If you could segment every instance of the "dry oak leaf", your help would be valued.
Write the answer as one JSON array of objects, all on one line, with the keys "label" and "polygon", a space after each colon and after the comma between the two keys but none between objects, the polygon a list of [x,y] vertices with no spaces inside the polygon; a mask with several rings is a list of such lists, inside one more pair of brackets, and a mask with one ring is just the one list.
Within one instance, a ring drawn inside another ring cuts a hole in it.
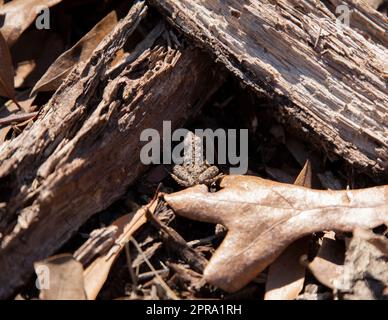
[{"label": "dry oak leaf", "polygon": [[41,12],[43,8],[49,8],[61,2],[62,0],[14,0],[7,3],[0,7],[0,17],[5,15],[4,22],[1,27],[1,30],[10,48],[16,42],[21,34],[34,22],[37,17]]},{"label": "dry oak leaf", "polygon": [[204,272],[204,278],[210,283],[228,292],[234,292],[242,288],[247,284],[269,265],[294,241],[304,236],[317,231],[328,230],[352,231],[354,227],[372,228],[388,221],[388,186],[357,190],[333,191],[324,191],[314,190],[299,186],[279,183],[252,176],[225,176],[220,183],[221,190],[211,194],[205,185],[199,185],[173,194],[165,195],[165,199],[176,213],[185,217],[206,222],[223,224],[229,230],[226,237],[211,259]]},{"label": "dry oak leaf", "polygon": [[40,80],[36,84],[32,91],[32,94],[42,91],[55,91],[77,63],[87,61],[90,57],[95,49],[102,40],[115,26],[118,20],[116,12],[112,11],[96,25],[70,49],[60,55],[55,61],[47,70]]}]

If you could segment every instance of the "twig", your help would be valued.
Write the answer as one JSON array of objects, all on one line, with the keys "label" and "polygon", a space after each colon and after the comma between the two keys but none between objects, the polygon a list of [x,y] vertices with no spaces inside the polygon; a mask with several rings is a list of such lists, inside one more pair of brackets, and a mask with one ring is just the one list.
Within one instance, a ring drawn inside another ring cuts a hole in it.
[{"label": "twig", "polygon": [[191,247],[207,244],[211,243],[215,240],[223,237],[226,235],[227,231],[223,231],[214,235],[210,236],[200,239],[195,240],[188,242],[187,241],[187,245]]},{"label": "twig", "polygon": [[171,249],[173,250],[185,261],[195,270],[202,273],[206,266],[208,262],[206,258],[205,258],[188,245],[187,243],[176,231],[160,222],[158,218],[151,214],[152,213],[147,212],[146,214],[147,218],[151,223],[154,227],[163,232],[164,238],[163,240],[170,244]]},{"label": "twig", "polygon": [[0,120],[0,126],[8,125],[17,122],[15,123],[19,123],[33,118],[37,116],[38,112],[30,112],[32,113],[27,113],[13,114],[8,116],[1,119]]},{"label": "twig", "polygon": [[[145,272],[139,275],[138,278],[138,279],[143,281],[144,280],[148,280],[150,278],[155,276],[155,274],[152,270],[151,272]],[[169,271],[170,272],[168,268],[163,268],[165,269],[157,270],[156,272],[157,274],[162,275],[168,275]]]},{"label": "twig", "polygon": [[148,259],[144,254],[142,249],[140,247],[136,240],[132,237],[131,236],[131,241],[135,246],[139,253],[141,255],[148,266],[154,274],[156,278],[159,282],[160,284],[166,292],[169,297],[174,300],[180,300],[167,284],[160,276]]},{"label": "twig", "polygon": [[135,273],[134,272],[132,265],[132,261],[129,248],[128,242],[126,242],[125,245],[125,250],[127,261],[129,273],[131,277],[132,281],[132,286],[134,290],[137,286],[137,278]]}]

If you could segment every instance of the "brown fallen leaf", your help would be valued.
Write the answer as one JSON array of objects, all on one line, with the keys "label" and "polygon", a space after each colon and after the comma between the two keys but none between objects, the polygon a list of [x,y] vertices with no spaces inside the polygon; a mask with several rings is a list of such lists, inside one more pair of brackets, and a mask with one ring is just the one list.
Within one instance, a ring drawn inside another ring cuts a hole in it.
[{"label": "brown fallen leaf", "polygon": [[86,300],[84,289],[83,268],[80,262],[76,261],[71,254],[60,254],[62,255],[53,256],[47,259],[34,264],[35,272],[37,273],[40,292],[40,299],[45,300]]},{"label": "brown fallen leaf", "polygon": [[276,260],[269,268],[264,298],[264,300],[292,300],[296,299],[303,288],[305,277],[305,267],[300,264],[299,259],[302,256],[307,253],[309,237],[304,237],[299,239],[290,245]]},{"label": "brown fallen leaf", "polygon": [[301,171],[297,177],[294,182],[294,185],[300,186],[308,188],[312,188],[312,168],[311,164],[309,160],[307,160],[304,165],[304,166]]},{"label": "brown fallen leaf", "polygon": [[95,259],[85,270],[84,275],[85,289],[86,295],[89,300],[94,300],[104,284],[109,274],[110,269],[123,249],[126,243],[131,239],[133,234],[147,221],[146,216],[147,210],[154,211],[157,204],[156,198],[147,205],[141,208],[136,212],[123,216],[116,220],[112,225],[117,227],[118,229],[114,236],[115,243],[109,251],[109,252]]},{"label": "brown fallen leaf", "polygon": [[193,219],[216,224],[220,223],[227,227],[229,231],[226,237],[211,259],[204,272],[205,279],[210,283],[230,292],[236,291],[242,288],[277,258],[292,242],[311,233],[326,230],[352,231],[354,227],[372,228],[388,221],[388,186],[357,190],[333,191],[319,191],[293,185],[288,185],[250,176],[226,176],[221,181],[221,190],[211,194],[205,185],[199,185],[171,194],[165,195],[165,200],[177,214]]},{"label": "brown fallen leaf", "polygon": [[[15,88],[32,88],[41,78],[56,59],[62,54],[65,49],[65,44],[63,39],[60,34],[52,30],[39,30],[34,28],[23,33],[21,36],[12,48],[11,52],[15,68]],[[35,45],[39,42],[39,46]]]},{"label": "brown fallen leaf", "polygon": [[124,247],[125,243],[130,240],[134,232],[140,228],[146,221],[145,213],[149,209],[153,211],[158,203],[154,200],[148,205],[143,207],[136,212],[121,217],[115,221],[112,225],[106,229],[112,237],[106,244],[111,244],[110,250],[97,258],[84,270],[83,263],[89,263],[88,256],[92,255],[100,249],[106,250],[109,248],[100,248],[103,243],[96,238],[91,242],[87,241],[86,245],[81,247],[74,255],[60,255],[51,257],[43,261],[35,263],[34,267],[38,276],[39,285],[41,289],[40,298],[44,300],[55,300],[70,299],[74,300],[83,299],[95,299],[106,280],[110,270],[114,262]]},{"label": "brown fallen leaf", "polygon": [[86,61],[90,57],[94,50],[102,40],[115,26],[118,20],[116,11],[112,11],[98,23],[83,37],[71,48],[59,56],[48,69],[42,77],[36,84],[32,90],[32,94],[41,91],[53,91],[57,89],[67,75],[76,64],[81,61]]},{"label": "brown fallen leaf", "polygon": [[40,13],[42,8],[49,8],[61,2],[62,0],[14,0],[7,3],[0,7],[0,16],[5,15],[4,22],[1,28],[1,30],[6,41],[10,48],[16,42],[19,37],[35,20]]},{"label": "brown fallen leaf", "polygon": [[[297,240],[288,247],[269,267],[264,298],[266,300],[292,300],[296,299],[303,288],[305,277],[305,267],[300,262],[300,257],[306,254],[308,250],[308,246],[310,237],[308,236]],[[293,184],[308,188],[312,188],[312,170],[310,161],[307,160],[304,166]]]},{"label": "brown fallen leaf", "polygon": [[327,232],[323,238],[321,246],[316,256],[313,261],[307,264],[308,268],[317,280],[328,288],[335,289],[338,287],[339,280],[343,273],[344,253],[344,248],[335,240],[335,236],[334,232]]},{"label": "brown fallen leaf", "polygon": [[4,96],[13,99],[15,98],[14,79],[14,72],[12,60],[10,52],[7,44],[0,30],[0,96]]},{"label": "brown fallen leaf", "polygon": [[11,126],[6,126],[1,128],[0,129],[0,145],[5,141],[7,136],[11,129]]}]

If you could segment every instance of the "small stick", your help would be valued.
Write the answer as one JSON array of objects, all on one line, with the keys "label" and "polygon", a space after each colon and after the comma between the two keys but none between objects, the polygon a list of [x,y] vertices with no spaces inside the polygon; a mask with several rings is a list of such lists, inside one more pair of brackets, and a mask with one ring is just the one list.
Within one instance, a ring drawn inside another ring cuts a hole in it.
[{"label": "small stick", "polygon": [[33,118],[37,116],[38,112],[30,112],[32,113],[27,113],[13,114],[1,119],[0,120],[0,126],[8,125],[17,122],[15,123],[19,123]]},{"label": "small stick", "polygon": [[159,283],[163,288],[169,297],[174,300],[180,300],[158,273],[145,255],[143,251],[137,242],[133,237],[130,238],[131,242],[132,242],[143,259],[154,274]]},{"label": "small stick", "polygon": [[207,244],[212,243],[213,241],[226,235],[227,232],[225,231],[219,233],[208,237],[187,242],[187,245],[191,247]]},{"label": "small stick", "polygon": [[191,247],[187,243],[176,231],[169,227],[163,224],[157,217],[148,212],[147,211],[146,216],[151,225],[163,232],[163,241],[168,243],[167,244],[173,250],[197,272],[203,272],[208,262],[203,256],[198,253]]},{"label": "small stick", "polygon": [[130,253],[129,246],[128,242],[126,242],[125,245],[125,250],[127,261],[129,271],[132,281],[132,286],[134,290],[137,286],[137,282],[138,284],[137,278],[132,266],[132,261]]}]

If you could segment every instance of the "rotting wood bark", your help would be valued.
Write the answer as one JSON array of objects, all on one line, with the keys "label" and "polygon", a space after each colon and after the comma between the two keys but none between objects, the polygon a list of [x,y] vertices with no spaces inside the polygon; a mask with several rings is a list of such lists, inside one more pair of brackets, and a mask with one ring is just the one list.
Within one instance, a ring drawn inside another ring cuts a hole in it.
[{"label": "rotting wood bark", "polygon": [[349,20],[350,26],[355,29],[366,37],[371,39],[375,42],[380,44],[386,47],[388,46],[388,18],[376,10],[374,9],[363,0],[329,0],[331,4],[335,7],[337,7],[344,4],[348,6],[350,15]]},{"label": "rotting wood bark", "polygon": [[[220,75],[209,58],[197,49],[174,44],[174,48],[165,43],[169,33],[161,23],[151,32],[155,37],[150,46],[138,45],[144,50],[138,53],[135,60],[115,72],[117,76],[109,80],[107,71],[114,56],[145,14],[146,7],[143,2],[135,2],[129,13],[103,41],[86,63],[75,68],[40,113],[35,123],[14,140],[0,146],[0,263],[0,299],[8,297],[31,276],[34,261],[42,259],[53,253],[93,214],[105,208],[124,193],[144,169],[139,157],[141,145],[140,134],[145,128],[153,128],[161,132],[162,120],[171,120],[173,128],[183,124],[185,120],[197,111],[222,82]],[[150,41],[149,37],[143,41]]]},{"label": "rotting wood bark", "polygon": [[365,32],[371,34],[369,40],[352,28],[344,27],[342,33],[338,31],[335,16],[322,3],[312,0],[289,0],[213,1],[191,0],[148,0],[175,26],[186,35],[208,51],[246,84],[260,94],[264,94],[274,100],[278,107],[274,109],[274,115],[289,127],[295,129],[304,137],[333,155],[340,155],[356,169],[372,174],[378,179],[384,179],[388,174],[388,135],[387,120],[388,108],[387,69],[388,51],[386,47],[387,19],[378,13],[372,13],[363,7],[361,1],[345,1],[356,9],[353,13],[353,17],[359,17],[359,23],[354,23],[357,28],[366,25]]}]

